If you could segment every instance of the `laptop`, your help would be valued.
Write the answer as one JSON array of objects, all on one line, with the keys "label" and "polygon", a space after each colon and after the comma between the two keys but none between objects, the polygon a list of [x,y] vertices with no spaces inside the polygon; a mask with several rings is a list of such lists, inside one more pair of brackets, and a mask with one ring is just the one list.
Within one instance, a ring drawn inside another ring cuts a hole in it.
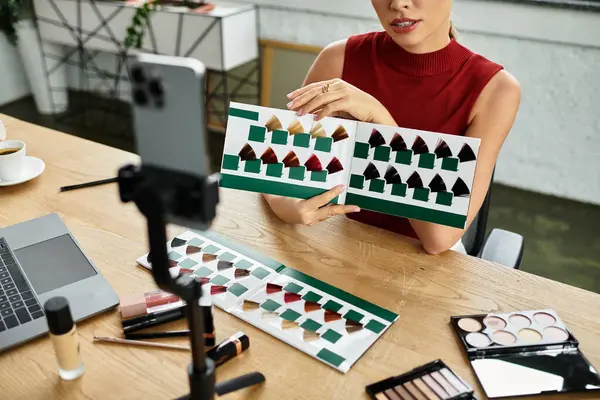
[{"label": "laptop", "polygon": [[119,302],[118,296],[81,248],[67,227],[56,213],[0,229],[0,352],[48,333],[47,323],[44,312],[44,302],[55,296],[62,296],[68,299],[74,320],[79,321],[115,307]]}]

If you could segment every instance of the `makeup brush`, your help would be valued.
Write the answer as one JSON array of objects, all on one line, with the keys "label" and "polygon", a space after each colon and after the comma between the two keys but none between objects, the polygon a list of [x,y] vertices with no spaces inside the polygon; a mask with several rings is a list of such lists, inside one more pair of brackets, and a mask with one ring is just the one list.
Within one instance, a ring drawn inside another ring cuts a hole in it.
[{"label": "makeup brush", "polygon": [[283,160],[283,163],[286,168],[295,167],[301,166],[300,165],[297,155],[292,151],[290,151],[285,157]]},{"label": "makeup brush", "polygon": [[341,163],[337,157],[333,157],[326,167],[327,170],[330,175],[343,170],[343,167]]},{"label": "makeup brush", "polygon": [[264,164],[277,164],[278,162],[277,157],[274,151],[271,147],[268,147],[264,152],[261,157],[261,161],[262,160]]},{"label": "makeup brush", "polygon": [[210,291],[211,295],[221,294],[226,292],[227,291],[227,287],[226,286],[222,286],[214,285],[216,286],[211,286],[211,287]]},{"label": "makeup brush", "polygon": [[476,160],[476,157],[471,147],[466,143],[465,143],[461,149],[458,155],[458,157],[461,163],[466,162],[472,161]]},{"label": "makeup brush", "polygon": [[332,135],[333,141],[336,142],[346,139],[349,137],[347,132],[345,128],[341,125],[339,125],[336,129]]},{"label": "makeup brush", "polygon": [[108,342],[122,344],[126,344],[136,346],[142,346],[160,348],[168,349],[187,350],[191,350],[190,346],[184,345],[167,344],[163,343],[150,342],[138,340],[132,340],[119,338],[109,337],[100,337],[94,336],[94,341],[104,342]]},{"label": "makeup brush", "polygon": [[391,184],[402,183],[402,181],[400,176],[397,170],[394,166],[390,165],[387,168],[386,172],[384,177],[387,184]]},{"label": "makeup brush", "polygon": [[186,255],[190,255],[200,253],[202,249],[199,247],[194,246],[190,245],[188,245],[186,249]]},{"label": "makeup brush", "polygon": [[380,176],[380,174],[377,168],[374,164],[370,162],[363,173],[363,176],[365,176],[365,180],[369,180],[381,177]]},{"label": "makeup brush", "polygon": [[288,130],[289,134],[292,135],[298,134],[304,132],[304,128],[300,122],[301,121],[295,120],[289,125]]},{"label": "makeup brush", "polygon": [[304,166],[305,164],[307,171],[322,171],[322,166],[320,161],[317,156],[314,154],[309,157],[309,159],[305,162]]},{"label": "makeup brush", "polygon": [[226,270],[231,268],[233,267],[233,263],[228,261],[219,260],[217,264],[217,269],[220,271]]},{"label": "makeup brush", "polygon": [[282,125],[279,119],[274,115],[266,122],[265,126],[269,132],[276,130],[282,130]]},{"label": "makeup brush", "polygon": [[396,152],[399,151],[407,150],[407,146],[406,143],[400,134],[396,133],[395,133],[390,144],[391,149]]},{"label": "makeup brush", "polygon": [[418,135],[413,144],[412,149],[415,155],[418,154],[428,153],[429,151],[427,145],[423,139],[419,136]]},{"label": "makeup brush", "polygon": [[284,297],[284,302],[287,303],[295,302],[301,300],[301,295],[295,293],[285,292]]},{"label": "makeup brush", "polygon": [[202,262],[204,263],[208,263],[213,261],[217,259],[217,256],[213,254],[208,254],[206,253],[202,255]]},{"label": "makeup brush", "polygon": [[435,151],[436,156],[439,160],[439,158],[445,158],[453,156],[451,150],[448,145],[444,140],[440,139],[437,144]]},{"label": "makeup brush", "polygon": [[275,293],[280,292],[283,290],[283,287],[279,285],[271,283],[267,283],[266,286],[266,290],[267,294],[271,294]]},{"label": "makeup brush", "polygon": [[310,135],[314,138],[321,137],[326,137],[326,132],[324,128],[320,123],[316,123],[312,128],[310,131]]},{"label": "makeup brush", "polygon": [[452,192],[453,192],[455,197],[467,197],[471,194],[470,193],[469,189],[465,182],[460,178],[458,178],[452,188]]},{"label": "makeup brush", "polygon": [[373,129],[369,138],[368,142],[371,148],[377,147],[385,144],[386,143],[384,138],[380,132],[376,129]]},{"label": "makeup brush", "polygon": [[174,238],[173,238],[171,242],[171,248],[178,247],[185,245],[187,242],[184,240],[176,237]]},{"label": "makeup brush", "polygon": [[436,174],[429,184],[429,188],[430,188],[432,193],[437,192],[442,192],[446,191],[446,185],[442,178],[439,174]]},{"label": "makeup brush", "polygon": [[249,144],[245,144],[243,148],[241,150],[238,155],[239,155],[242,161],[254,160],[256,159],[256,155],[254,151],[250,145]]},{"label": "makeup brush", "polygon": [[408,187],[411,188],[419,188],[423,187],[423,183],[421,178],[417,171],[414,171],[407,181]]}]

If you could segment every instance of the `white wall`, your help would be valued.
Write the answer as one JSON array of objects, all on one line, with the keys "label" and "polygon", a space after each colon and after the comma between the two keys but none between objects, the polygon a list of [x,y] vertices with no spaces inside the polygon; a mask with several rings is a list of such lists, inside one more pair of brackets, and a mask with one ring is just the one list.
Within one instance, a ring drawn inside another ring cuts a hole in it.
[{"label": "white wall", "polygon": [[18,99],[29,94],[30,92],[29,86],[24,73],[22,64],[16,48],[10,44],[3,33],[0,33],[0,106]]}]

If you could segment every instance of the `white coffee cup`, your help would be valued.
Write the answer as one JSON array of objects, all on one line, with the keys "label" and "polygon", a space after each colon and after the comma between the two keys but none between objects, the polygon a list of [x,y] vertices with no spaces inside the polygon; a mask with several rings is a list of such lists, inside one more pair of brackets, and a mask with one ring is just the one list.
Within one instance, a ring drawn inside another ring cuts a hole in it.
[{"label": "white coffee cup", "polygon": [[[24,170],[26,151],[26,146],[24,142],[16,140],[6,140],[0,142],[0,180],[11,181],[21,178]],[[18,149],[18,151],[7,154],[2,154],[5,149]]]}]

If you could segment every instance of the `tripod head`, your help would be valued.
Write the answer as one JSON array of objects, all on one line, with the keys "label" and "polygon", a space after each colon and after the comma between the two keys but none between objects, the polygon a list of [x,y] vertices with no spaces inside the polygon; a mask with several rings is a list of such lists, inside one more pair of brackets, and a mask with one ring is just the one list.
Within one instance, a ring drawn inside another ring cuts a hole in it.
[{"label": "tripod head", "polygon": [[166,223],[172,223],[200,230],[208,229],[216,215],[216,208],[219,201],[218,190],[218,174],[209,174],[206,161],[203,111],[204,67],[198,60],[147,54],[140,54],[130,62],[135,133],[138,150],[142,159],[141,166],[128,165],[119,169],[118,180],[121,202],[134,202],[142,214],[146,217],[153,277],[160,289],[176,294],[185,301],[192,349],[192,362],[189,368],[190,394],[181,398],[212,400],[215,393],[223,394],[264,381],[264,376],[257,372],[215,385],[215,363],[205,355],[203,314],[199,305],[204,283],[193,275],[184,275],[174,278],[170,275],[167,248]]}]

